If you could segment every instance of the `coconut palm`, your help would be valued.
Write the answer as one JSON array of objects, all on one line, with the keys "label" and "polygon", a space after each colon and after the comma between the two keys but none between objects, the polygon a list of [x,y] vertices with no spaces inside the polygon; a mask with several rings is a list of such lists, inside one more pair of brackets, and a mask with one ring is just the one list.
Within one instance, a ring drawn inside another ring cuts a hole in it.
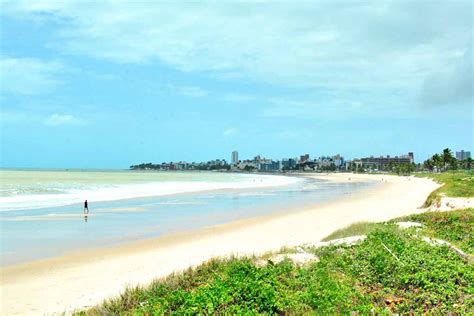
[{"label": "coconut palm", "polygon": [[473,160],[474,159],[471,159],[470,157],[466,159],[466,165],[465,163],[466,169],[470,169],[472,168]]},{"label": "coconut palm", "polygon": [[460,163],[463,169],[465,169],[470,170],[472,167],[473,159],[469,157],[469,158],[462,160]]},{"label": "coconut palm", "polygon": [[437,171],[441,171],[442,170],[444,166],[444,162],[442,157],[438,154],[434,154],[431,159],[432,159],[433,162],[435,167],[436,167]]},{"label": "coconut palm", "polygon": [[425,168],[431,171],[433,171],[433,170],[435,166],[434,162],[432,158],[430,158],[426,160],[423,165],[424,167]]},{"label": "coconut palm", "polygon": [[450,165],[452,164],[455,158],[454,157],[451,150],[449,148],[445,148],[442,153],[442,158],[444,165],[444,169],[445,169]]}]

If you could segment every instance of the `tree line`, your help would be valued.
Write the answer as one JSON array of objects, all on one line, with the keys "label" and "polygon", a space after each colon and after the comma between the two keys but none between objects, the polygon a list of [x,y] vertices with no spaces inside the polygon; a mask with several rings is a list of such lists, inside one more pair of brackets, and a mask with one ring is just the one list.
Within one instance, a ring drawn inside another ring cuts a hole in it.
[{"label": "tree line", "polygon": [[441,153],[437,153],[425,161],[424,160],[423,167],[430,171],[435,171],[440,172],[450,170],[454,170],[463,169],[470,170],[472,167],[472,159],[468,158],[463,160],[458,160],[454,157],[452,152],[449,148],[445,148]]},{"label": "tree line", "polygon": [[445,148],[441,153],[437,153],[425,161],[421,164],[409,163],[399,163],[391,162],[385,165],[365,164],[358,164],[354,162],[350,163],[347,169],[350,171],[359,173],[374,172],[378,172],[378,171],[395,173],[399,175],[408,175],[415,171],[419,171],[442,172],[451,170],[453,171],[462,169],[465,170],[472,170],[473,160],[469,158],[463,160],[459,160],[454,157],[453,153],[449,148]]},{"label": "tree line", "polygon": [[[200,164],[189,164],[182,170],[204,170],[202,171],[209,170],[230,170],[231,166],[228,164],[219,164],[204,163]],[[135,165],[131,165],[130,168],[132,170],[174,170],[178,164],[171,163],[163,165],[161,164],[145,163]]]}]

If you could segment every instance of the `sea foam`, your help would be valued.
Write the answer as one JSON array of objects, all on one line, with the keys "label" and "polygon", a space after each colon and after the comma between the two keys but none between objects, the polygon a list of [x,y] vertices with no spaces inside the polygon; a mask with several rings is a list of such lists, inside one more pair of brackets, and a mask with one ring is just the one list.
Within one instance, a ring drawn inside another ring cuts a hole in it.
[{"label": "sea foam", "polygon": [[[116,184],[112,183],[104,184],[98,184],[92,183],[88,186],[83,184],[77,185],[68,184],[60,189],[56,187],[48,193],[37,194],[28,190],[28,188],[17,188],[17,194],[5,196],[0,196],[0,211],[10,211],[70,205],[82,203],[87,199],[90,203],[102,201],[109,201],[127,199],[190,193],[215,190],[234,190],[283,186],[295,183],[300,180],[294,177],[271,175],[241,175],[229,174],[229,181],[214,181],[208,177],[201,181],[162,181],[134,184]],[[43,190],[47,192],[49,188]]]}]

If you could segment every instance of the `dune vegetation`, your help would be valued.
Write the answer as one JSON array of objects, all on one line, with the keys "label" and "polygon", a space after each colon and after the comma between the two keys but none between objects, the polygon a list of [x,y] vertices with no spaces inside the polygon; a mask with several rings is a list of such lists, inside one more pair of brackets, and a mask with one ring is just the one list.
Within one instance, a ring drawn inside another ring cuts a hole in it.
[{"label": "dune vegetation", "polygon": [[[217,313],[236,314],[327,313],[343,313],[358,312],[364,314],[372,312],[384,314],[395,313],[426,313],[445,314],[449,312],[466,313],[474,309],[474,271],[472,265],[447,246],[434,246],[422,240],[422,236],[436,237],[451,242],[472,255],[473,244],[474,209],[442,213],[435,212],[409,216],[392,222],[365,225],[360,223],[339,232],[335,238],[362,233],[367,234],[367,239],[355,245],[328,246],[321,248],[302,246],[305,252],[316,255],[320,260],[303,265],[294,264],[289,258],[275,264],[270,254],[265,256],[267,264],[258,266],[255,257],[214,259],[195,268],[157,280],[147,287],[129,288],[119,297],[108,300],[99,306],[77,313],[81,315],[124,314],[124,315]],[[399,229],[395,222],[413,220],[423,224],[422,228]],[[283,254],[296,251],[284,248]]]},{"label": "dune vegetation", "polygon": [[474,171],[458,171],[456,172],[430,173],[419,173],[415,175],[418,177],[428,177],[443,185],[443,186],[436,190],[431,193],[427,199],[424,206],[427,207],[434,205],[440,201],[441,197],[445,196],[452,197],[474,197]]}]

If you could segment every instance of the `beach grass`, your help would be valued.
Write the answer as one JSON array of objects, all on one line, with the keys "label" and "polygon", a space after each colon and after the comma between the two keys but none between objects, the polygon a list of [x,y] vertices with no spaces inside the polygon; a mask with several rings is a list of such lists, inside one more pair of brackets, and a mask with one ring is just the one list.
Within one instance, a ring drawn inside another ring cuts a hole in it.
[{"label": "beach grass", "polygon": [[431,193],[428,197],[423,207],[427,207],[438,204],[442,196],[453,197],[474,197],[474,171],[458,171],[456,172],[432,173],[419,173],[414,176],[421,177],[426,177],[430,178],[443,185],[443,186],[436,190]]},{"label": "beach grass", "polygon": [[[408,314],[446,314],[452,312],[459,314],[472,312],[474,305],[474,269],[448,246],[433,246],[420,239],[419,233],[429,232],[435,236],[464,245],[464,239],[472,239],[473,209],[446,213],[428,213],[405,217],[398,220],[418,220],[426,226],[420,230],[410,229],[400,230],[394,222],[374,224],[359,223],[349,230],[356,234],[367,232],[367,238],[359,244],[352,246],[332,246],[321,248],[306,248],[306,252],[316,254],[320,260],[303,266],[294,264],[287,259],[275,265],[270,259],[266,265],[256,265],[253,257],[239,258],[213,259],[196,268],[155,281],[149,286],[128,289],[119,297],[108,300],[99,306],[77,313],[83,315],[119,314],[124,315],[184,314],[331,314],[368,313],[385,314],[395,313]],[[472,245],[468,243],[464,250],[472,252]],[[340,232],[345,237],[349,232]]]},{"label": "beach grass", "polygon": [[359,235],[366,235],[375,230],[380,228],[380,223],[359,222],[350,225],[346,227],[335,231],[326,237],[321,240],[324,241],[328,241],[336,239]]}]

